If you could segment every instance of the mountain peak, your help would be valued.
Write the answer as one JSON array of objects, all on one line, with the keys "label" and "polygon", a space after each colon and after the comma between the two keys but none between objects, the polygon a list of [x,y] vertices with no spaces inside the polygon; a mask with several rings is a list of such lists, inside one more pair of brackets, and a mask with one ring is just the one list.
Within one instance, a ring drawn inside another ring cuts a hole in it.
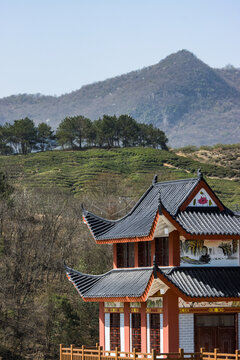
[{"label": "mountain peak", "polygon": [[239,133],[234,129],[237,129],[240,116],[240,91],[233,83],[240,78],[234,72],[225,71],[225,78],[222,72],[216,71],[199,59],[190,51],[184,49],[168,56],[155,65],[151,66],[103,81],[85,86],[71,93],[56,97],[33,97],[28,95],[11,97],[0,99],[0,123],[12,122],[16,119],[30,117],[38,123],[50,118],[50,125],[56,128],[65,116],[83,115],[93,120],[98,118],[105,114],[113,115],[128,114],[132,116],[138,121],[145,123],[151,123],[162,128],[170,139],[172,146],[182,146],[190,143],[195,145],[212,144],[219,142],[226,143],[240,142]]}]

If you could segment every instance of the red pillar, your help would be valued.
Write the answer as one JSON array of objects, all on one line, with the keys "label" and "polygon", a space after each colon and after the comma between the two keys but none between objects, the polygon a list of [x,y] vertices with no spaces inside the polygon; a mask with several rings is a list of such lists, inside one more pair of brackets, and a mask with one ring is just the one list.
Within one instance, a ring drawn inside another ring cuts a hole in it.
[{"label": "red pillar", "polygon": [[180,266],[180,239],[179,232],[176,230],[175,230],[169,233],[169,266]]},{"label": "red pillar", "polygon": [[146,353],[147,351],[147,326],[146,309],[146,303],[141,303],[141,352]]},{"label": "red pillar", "polygon": [[125,351],[128,352],[130,351],[130,303],[124,303],[124,333],[125,347]]},{"label": "red pillar", "polygon": [[103,347],[104,350],[105,348],[105,327],[104,306],[104,302],[99,302],[99,345]]},{"label": "red pillar", "polygon": [[178,297],[170,288],[163,296],[163,353],[174,352],[179,352],[179,316],[178,301]]}]

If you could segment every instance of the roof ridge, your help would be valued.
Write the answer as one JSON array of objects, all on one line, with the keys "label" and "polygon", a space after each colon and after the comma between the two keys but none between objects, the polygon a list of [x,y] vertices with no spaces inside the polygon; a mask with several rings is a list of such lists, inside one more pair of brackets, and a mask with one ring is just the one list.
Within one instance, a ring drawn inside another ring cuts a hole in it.
[{"label": "roof ridge", "polygon": [[199,178],[186,178],[188,179],[183,179],[171,180],[159,182],[153,184],[153,186],[163,185],[167,185],[171,183],[187,182],[190,181],[194,180],[199,181]]}]

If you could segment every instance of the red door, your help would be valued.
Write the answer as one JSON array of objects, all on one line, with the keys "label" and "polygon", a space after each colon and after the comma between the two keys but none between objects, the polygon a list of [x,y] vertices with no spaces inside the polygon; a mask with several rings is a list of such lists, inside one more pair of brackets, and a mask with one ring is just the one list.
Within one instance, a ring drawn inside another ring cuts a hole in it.
[{"label": "red door", "polygon": [[195,336],[196,344],[196,351],[200,351],[198,350],[202,347],[208,352],[213,351],[214,348],[217,348],[217,339],[216,328],[212,327],[200,327],[200,326],[196,328]]},{"label": "red door", "polygon": [[202,346],[207,351],[213,352],[214,348],[219,348],[220,352],[227,353],[234,353],[236,349],[236,316],[233,314],[223,314],[219,315],[195,315],[195,351],[199,351]]},{"label": "red door", "polygon": [[235,328],[225,327],[219,327],[218,332],[218,337],[219,339],[217,348],[218,347],[222,353],[234,353],[236,349],[236,337]]}]

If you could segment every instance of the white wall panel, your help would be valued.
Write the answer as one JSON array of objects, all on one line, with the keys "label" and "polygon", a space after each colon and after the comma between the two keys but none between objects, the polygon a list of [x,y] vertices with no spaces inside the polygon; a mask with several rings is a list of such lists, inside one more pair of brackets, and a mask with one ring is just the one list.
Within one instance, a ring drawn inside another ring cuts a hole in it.
[{"label": "white wall panel", "polygon": [[106,351],[110,350],[110,313],[105,313],[105,349]]},{"label": "white wall panel", "polygon": [[150,353],[150,314],[147,314],[147,352]]},{"label": "white wall panel", "polygon": [[125,343],[124,328],[124,315],[122,312],[120,315],[120,349],[123,353],[125,350]]},{"label": "white wall panel", "polygon": [[184,349],[185,352],[194,352],[194,314],[179,314],[179,347],[183,349]]},{"label": "white wall panel", "polygon": [[160,314],[160,352],[163,353],[163,314]]}]

